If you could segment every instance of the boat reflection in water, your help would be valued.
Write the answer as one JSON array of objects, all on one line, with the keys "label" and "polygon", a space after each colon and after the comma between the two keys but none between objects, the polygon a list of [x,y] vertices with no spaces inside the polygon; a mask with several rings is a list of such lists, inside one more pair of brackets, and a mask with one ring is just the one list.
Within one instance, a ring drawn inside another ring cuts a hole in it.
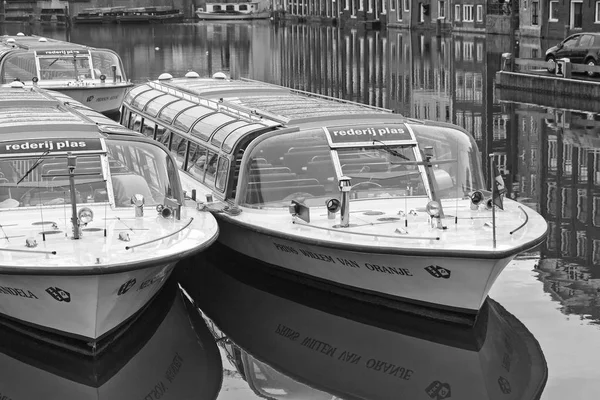
[{"label": "boat reflection in water", "polygon": [[222,378],[222,365],[217,346],[200,315],[180,292],[174,280],[170,279],[147,311],[105,352],[98,358],[83,357],[15,333],[11,330],[0,328],[0,363],[2,370],[0,381],[0,397],[6,399],[120,399],[202,399],[215,398],[220,389]]},{"label": "boat reflection in water", "polygon": [[177,272],[184,288],[204,313],[210,328],[241,375],[258,395],[269,398],[329,398],[333,396],[349,399],[479,399],[538,399],[547,380],[547,365],[539,344],[526,327],[494,300],[487,299],[474,327],[450,324],[347,299],[271,276],[258,274],[254,265],[250,268],[249,259],[223,260],[225,252],[212,249],[200,255],[207,264],[200,270],[184,264]]}]

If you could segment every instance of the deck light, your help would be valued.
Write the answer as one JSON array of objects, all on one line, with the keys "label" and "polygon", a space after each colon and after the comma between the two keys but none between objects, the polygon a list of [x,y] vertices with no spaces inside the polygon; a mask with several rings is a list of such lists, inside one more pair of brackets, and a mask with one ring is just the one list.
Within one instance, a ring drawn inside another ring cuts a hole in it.
[{"label": "deck light", "polygon": [[214,79],[218,79],[223,80],[227,79],[227,77],[224,73],[220,72],[216,72],[218,73],[213,74],[212,78]]},{"label": "deck light", "polygon": [[171,74],[167,73],[161,73],[163,74],[159,75],[158,80],[161,81],[173,79],[173,76]]},{"label": "deck light", "polygon": [[20,32],[19,32],[15,35],[18,36],[25,36],[24,33]]},{"label": "deck light", "polygon": [[187,78],[198,78],[200,77],[198,73],[194,71],[190,71],[185,74],[186,79]]},{"label": "deck light", "polygon": [[470,195],[471,205],[471,209],[474,210],[478,209],[479,205],[484,201],[484,196],[482,192],[480,191],[475,191]]},{"label": "deck light", "polygon": [[47,42],[47,39],[44,37],[42,37],[37,41],[42,42]]},{"label": "deck light", "polygon": [[93,212],[90,208],[84,207],[79,210],[78,215],[79,222],[85,225],[93,221]]},{"label": "deck light", "polygon": [[430,201],[426,206],[426,212],[432,217],[439,217],[440,213],[440,206],[439,202],[435,201]]}]

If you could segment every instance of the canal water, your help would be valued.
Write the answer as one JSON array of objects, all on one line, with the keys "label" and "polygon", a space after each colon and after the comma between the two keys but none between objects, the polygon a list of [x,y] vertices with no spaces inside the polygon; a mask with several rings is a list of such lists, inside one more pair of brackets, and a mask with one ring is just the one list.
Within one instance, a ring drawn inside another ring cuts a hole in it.
[{"label": "canal water", "polygon": [[[221,71],[233,77],[246,77],[383,107],[411,117],[453,122],[473,133],[483,155],[492,154],[501,168],[510,196],[539,210],[550,223],[547,241],[510,264],[495,283],[476,326],[470,330],[396,314],[316,293],[295,284],[246,273],[253,268],[247,260],[230,260],[217,248],[202,256],[203,266],[183,265],[179,275],[189,296],[167,302],[151,330],[143,328],[146,346],[136,351],[113,351],[100,368],[80,360],[71,361],[72,370],[92,378],[92,383],[56,368],[46,367],[41,375],[33,356],[24,357],[18,348],[0,346],[0,358],[21,359],[29,368],[11,364],[13,373],[0,375],[0,398],[25,398],[10,378],[52,389],[57,382],[79,388],[91,386],[128,395],[121,398],[208,398],[231,399],[262,398],[461,399],[598,399],[600,339],[600,109],[599,103],[520,92],[504,92],[494,87],[494,78],[502,63],[502,53],[516,50],[509,37],[463,33],[437,37],[434,32],[340,30],[334,26],[274,25],[267,21],[248,23],[190,23],[167,25],[76,26],[67,32],[63,27],[2,25],[1,34],[30,33],[116,50],[123,59],[125,69],[134,83],[156,78],[164,71],[178,77],[193,69],[203,77]],[[522,43],[520,53],[536,57],[551,43]],[[194,315],[190,299],[203,311],[203,320],[181,318],[183,312]],[[62,398],[79,398],[80,391],[67,392]],[[155,378],[145,372],[151,365],[159,372]]]}]

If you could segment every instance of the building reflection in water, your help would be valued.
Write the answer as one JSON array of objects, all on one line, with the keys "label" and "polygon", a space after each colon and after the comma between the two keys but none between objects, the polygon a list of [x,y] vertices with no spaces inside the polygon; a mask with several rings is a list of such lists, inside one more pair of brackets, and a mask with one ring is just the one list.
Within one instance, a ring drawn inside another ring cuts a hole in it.
[{"label": "building reflection in water", "polygon": [[347,399],[408,399],[476,398],[480,400],[506,398],[524,399],[539,399],[547,380],[547,366],[542,350],[536,340],[523,324],[491,298],[484,303],[475,326],[460,326],[400,313],[377,305],[368,305],[359,301],[340,297],[268,274],[268,268],[248,258],[229,256],[218,245],[177,269],[181,284],[205,315],[209,326],[228,358],[255,393],[265,398],[296,399],[330,399],[334,396]]}]

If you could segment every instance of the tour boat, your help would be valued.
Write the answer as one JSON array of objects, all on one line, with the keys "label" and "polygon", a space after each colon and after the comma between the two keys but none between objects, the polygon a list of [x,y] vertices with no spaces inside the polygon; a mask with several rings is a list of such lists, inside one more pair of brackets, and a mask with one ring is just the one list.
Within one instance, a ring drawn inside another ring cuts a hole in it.
[{"label": "tour boat", "polygon": [[85,8],[75,16],[72,19],[74,24],[108,24],[117,22],[117,16],[127,8],[123,6],[119,6],[117,7],[103,7]]},{"label": "tour boat", "polygon": [[198,8],[196,11],[196,16],[201,20],[217,20],[221,21],[226,20],[242,20],[265,19],[270,18],[270,11],[265,9],[259,10],[259,2],[241,2],[212,2],[206,3],[206,9],[202,8]]},{"label": "tour boat", "polygon": [[160,399],[166,400],[197,399],[214,399],[220,390],[222,375],[222,363],[217,345],[198,311],[190,308],[190,301],[169,287],[168,296],[161,295],[160,300],[127,330],[127,334],[123,335],[111,345],[110,350],[94,358],[86,357],[16,334],[12,331],[0,328],[0,358],[3,368],[0,390],[5,399],[37,399],[41,398],[91,400]]},{"label": "tour boat", "polygon": [[35,86],[60,92],[99,112],[112,116],[117,113],[127,90],[134,85],[126,79],[122,62],[118,54],[109,49],[95,48],[87,46],[33,35],[29,36],[19,34],[12,36],[0,36],[0,84],[9,84],[17,79],[27,86]]},{"label": "tour boat", "polygon": [[118,13],[116,20],[117,23],[157,23],[178,22],[182,22],[184,18],[183,12],[170,6],[155,6],[153,7],[139,7],[125,8],[122,12]]},{"label": "tour boat", "polygon": [[85,343],[93,350],[97,342],[136,316],[163,285],[178,261],[203,250],[216,240],[219,225],[210,213],[198,209],[198,203],[185,199],[175,162],[163,146],[123,126],[62,94],[12,82],[11,87],[0,87],[0,297],[0,312],[3,323],[38,336],[42,330]]},{"label": "tour boat", "polygon": [[340,297],[290,281],[251,271],[246,264],[210,249],[199,255],[205,268],[187,268],[185,262],[177,272],[183,288],[202,312],[219,345],[227,351],[228,358],[259,397],[272,398],[274,393],[286,393],[285,398],[310,399],[397,399],[401,400],[462,399],[539,399],[547,382],[548,368],[542,349],[533,335],[520,321],[492,299],[487,299],[474,326],[450,324]]},{"label": "tour boat", "polygon": [[272,271],[351,295],[393,306],[410,303],[428,310],[447,310],[442,314],[476,315],[498,275],[515,256],[541,243],[547,235],[547,223],[537,211],[504,196],[500,187],[501,176],[491,175],[492,191],[486,190],[481,157],[473,137],[460,127],[444,123],[407,118],[383,109],[246,79],[229,80],[221,72],[210,78],[201,78],[193,71],[178,79],[164,73],[158,80],[136,85],[124,98],[121,123],[167,145],[177,160],[185,190],[196,195],[217,218],[220,229],[219,241],[230,249],[273,266]]}]

